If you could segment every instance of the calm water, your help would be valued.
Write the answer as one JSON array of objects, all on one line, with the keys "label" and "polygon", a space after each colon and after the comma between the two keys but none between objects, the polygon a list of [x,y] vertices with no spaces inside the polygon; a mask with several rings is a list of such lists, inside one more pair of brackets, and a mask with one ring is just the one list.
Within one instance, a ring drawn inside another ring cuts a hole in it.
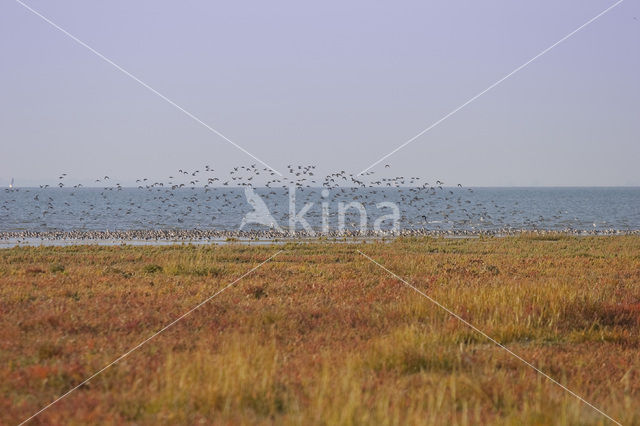
[{"label": "calm water", "polygon": [[[377,203],[388,201],[398,204],[401,215],[400,228],[423,228],[437,230],[461,229],[468,230],[531,229],[566,230],[640,230],[640,188],[475,188],[471,191],[465,188],[448,188],[432,190],[409,188],[341,188],[333,188],[323,197],[320,189],[306,189],[296,191],[297,212],[307,203],[313,203],[304,217],[315,230],[321,229],[322,202],[327,203],[330,230],[337,229],[338,203],[356,201],[365,205],[370,228],[375,219],[391,211],[375,207]],[[161,229],[195,229],[237,230],[245,214],[253,210],[246,200],[244,188],[217,189],[189,188],[170,190],[159,188],[145,189],[48,188],[44,189],[23,188],[16,190],[0,190],[0,231],[43,231]],[[284,189],[260,188],[256,190],[280,225],[287,226],[289,218],[289,192]],[[354,209],[349,209],[346,216],[347,228],[355,227],[359,222],[359,213]],[[244,229],[266,229],[261,225],[247,225]]]}]

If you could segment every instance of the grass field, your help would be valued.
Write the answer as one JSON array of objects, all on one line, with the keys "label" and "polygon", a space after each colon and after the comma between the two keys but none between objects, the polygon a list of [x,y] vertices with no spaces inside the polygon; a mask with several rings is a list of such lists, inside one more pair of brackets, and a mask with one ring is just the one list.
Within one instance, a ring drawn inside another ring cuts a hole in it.
[{"label": "grass field", "polygon": [[640,425],[640,237],[599,237],[589,238],[524,236],[513,238],[460,239],[405,239],[387,243],[338,244],[314,243],[261,246],[233,245],[221,246],[16,248],[0,250],[0,424],[17,424],[279,250],[283,252],[148,343],[33,419],[34,424],[128,423],[221,424],[608,424],[606,418],[440,309],[357,252],[358,248],[622,423]]}]

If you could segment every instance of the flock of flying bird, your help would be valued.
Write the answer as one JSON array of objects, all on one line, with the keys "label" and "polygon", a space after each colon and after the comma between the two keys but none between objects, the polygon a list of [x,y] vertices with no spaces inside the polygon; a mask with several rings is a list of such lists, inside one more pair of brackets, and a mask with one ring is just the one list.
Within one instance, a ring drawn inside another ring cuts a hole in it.
[{"label": "flock of flying bird", "polygon": [[[390,178],[383,178],[376,181],[360,178],[356,175],[348,174],[344,170],[326,175],[322,181],[315,177],[316,166],[288,165],[287,170],[290,176],[280,176],[273,170],[266,168],[259,168],[254,164],[247,166],[235,166],[228,173],[226,179],[214,176],[202,176],[206,174],[212,174],[216,171],[208,165],[204,166],[204,171],[196,170],[192,172],[180,169],[175,176],[169,176],[167,182],[159,181],[151,183],[148,178],[142,178],[136,179],[136,185],[138,189],[151,189],[157,187],[166,187],[174,190],[186,187],[195,188],[201,186],[206,190],[219,186],[254,186],[258,181],[257,176],[264,176],[264,187],[270,188],[280,186],[287,189],[291,186],[312,188],[313,187],[333,188],[342,186],[361,187],[391,187],[412,186],[418,185],[421,180],[420,176],[407,178],[402,176]],[[437,180],[435,184],[430,186],[428,182],[421,183],[420,189],[443,189],[444,182]],[[59,182],[57,186],[61,188],[65,187],[63,180],[67,177],[67,173],[62,173],[58,178]],[[122,185],[116,182],[113,186],[106,186],[103,190],[123,189]],[[101,183],[106,184],[110,182],[110,176],[96,179],[94,183]],[[374,171],[368,171],[361,176],[368,176],[373,175]],[[50,184],[40,185],[41,189],[50,187]],[[72,187],[76,189],[84,185],[77,184]],[[457,187],[463,187],[459,183]],[[179,183],[180,179],[185,181]],[[384,167],[389,168],[389,164]]]},{"label": "flock of flying bird", "polygon": [[[517,202],[510,206],[499,205],[496,201],[474,197],[474,191],[459,184],[448,188],[440,179],[431,184],[418,177],[393,176],[381,177],[370,171],[358,176],[342,170],[321,176],[314,165],[288,165],[286,174],[282,176],[270,169],[251,164],[232,167],[227,173],[219,174],[209,164],[200,170],[180,170],[163,180],[154,180],[142,177],[136,180],[137,188],[126,188],[106,176],[95,179],[94,184],[102,184],[97,188],[82,188],[81,184],[67,185],[68,173],[59,174],[57,187],[66,189],[50,193],[50,185],[42,185],[38,188],[5,189],[14,196],[5,197],[0,207],[0,219],[4,224],[17,217],[21,223],[14,227],[30,230],[75,229],[103,230],[108,229],[203,229],[236,230],[244,214],[250,210],[243,190],[238,187],[253,187],[268,206],[270,212],[279,223],[287,224],[289,217],[289,188],[295,188],[298,211],[307,203],[314,203],[314,207],[307,212],[306,218],[315,229],[320,229],[321,202],[333,206],[329,214],[333,230],[337,225],[338,209],[333,205],[339,202],[359,202],[370,212],[382,201],[392,201],[399,207],[401,228],[411,230],[462,232],[473,232],[492,229],[502,233],[513,224],[513,217],[520,216],[524,218],[518,225],[523,229],[542,229],[545,218],[527,219]],[[346,212],[347,229],[356,229],[359,224],[359,210],[351,209]]]}]

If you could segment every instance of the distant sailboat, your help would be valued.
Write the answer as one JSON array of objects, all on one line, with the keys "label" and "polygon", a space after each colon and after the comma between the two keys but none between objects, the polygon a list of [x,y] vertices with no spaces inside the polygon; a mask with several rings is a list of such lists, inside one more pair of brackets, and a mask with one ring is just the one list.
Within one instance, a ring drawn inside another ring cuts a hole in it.
[{"label": "distant sailboat", "polygon": [[9,188],[12,189],[14,184],[14,180],[15,179],[11,178],[11,181],[9,185]]}]

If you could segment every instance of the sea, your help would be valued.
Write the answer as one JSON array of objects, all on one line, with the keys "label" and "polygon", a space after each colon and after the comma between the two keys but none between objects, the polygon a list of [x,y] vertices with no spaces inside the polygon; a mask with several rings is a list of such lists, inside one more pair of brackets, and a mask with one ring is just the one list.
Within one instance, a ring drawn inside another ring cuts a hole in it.
[{"label": "sea", "polygon": [[[346,229],[373,228],[378,218],[380,228],[418,229],[440,231],[496,232],[502,230],[599,231],[635,231],[640,229],[640,187],[549,187],[412,188],[408,187],[376,188],[347,187],[321,188],[226,188],[120,188],[107,188],[18,188],[0,190],[0,233],[28,231],[36,232],[61,231],[189,230],[193,229],[226,231],[261,230],[277,227],[289,227],[291,217],[298,215],[314,230],[336,230],[341,226]],[[252,221],[257,210],[264,216],[265,208],[270,221]],[[305,225],[301,219],[293,222],[295,229],[304,229]],[[382,218],[396,212],[396,220]]]}]

